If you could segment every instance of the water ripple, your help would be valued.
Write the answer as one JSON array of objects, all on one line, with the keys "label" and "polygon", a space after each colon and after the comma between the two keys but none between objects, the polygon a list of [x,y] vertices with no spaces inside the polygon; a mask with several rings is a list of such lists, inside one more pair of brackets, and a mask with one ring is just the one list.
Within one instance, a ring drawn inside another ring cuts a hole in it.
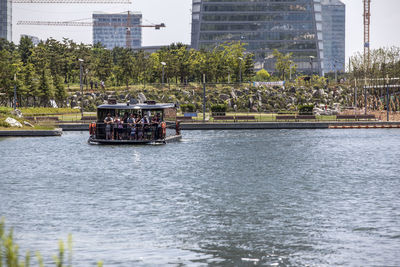
[{"label": "water ripple", "polygon": [[0,139],[0,213],[14,229],[23,249],[40,250],[48,263],[56,248],[57,240],[72,232],[74,239],[74,265],[79,266],[93,265],[97,260],[103,260],[107,266],[206,266],[324,266],[341,265],[364,266],[399,266],[400,236],[400,178],[398,130],[381,130],[371,131],[361,130],[303,130],[245,131],[207,131],[185,132],[183,142],[163,146],[90,146],[86,143],[87,133],[67,133],[59,138],[22,138]]}]

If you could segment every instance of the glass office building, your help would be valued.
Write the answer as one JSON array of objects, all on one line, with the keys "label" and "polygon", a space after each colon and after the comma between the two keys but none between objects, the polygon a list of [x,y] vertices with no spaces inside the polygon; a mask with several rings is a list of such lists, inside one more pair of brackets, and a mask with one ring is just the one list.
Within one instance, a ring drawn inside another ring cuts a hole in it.
[{"label": "glass office building", "polygon": [[264,68],[271,72],[274,72],[275,64],[272,54],[274,48],[283,53],[293,53],[293,58],[298,67],[298,71],[305,73],[323,73],[323,40],[322,29],[321,0],[193,0],[192,15],[192,34],[191,39],[192,47],[196,49],[213,49],[217,44],[227,41],[241,41],[245,43],[248,52],[255,53],[256,68]]},{"label": "glass office building", "polygon": [[7,41],[12,41],[12,1],[10,0],[0,0],[0,38],[3,38],[9,40]]},{"label": "glass office building", "polygon": [[130,30],[130,48],[137,48],[141,47],[142,41],[142,28],[138,26],[142,24],[142,14],[137,12],[129,12],[129,18],[130,22],[128,26],[128,12],[123,13],[114,14],[98,13],[94,13],[92,17],[93,17],[93,44],[101,43],[103,45],[108,49],[112,49],[115,47],[127,47],[127,41],[126,43],[127,34],[127,30]]},{"label": "glass office building", "polygon": [[338,0],[321,0],[322,8],[322,23],[323,35],[324,57],[324,62],[325,72],[345,71],[345,4]]}]

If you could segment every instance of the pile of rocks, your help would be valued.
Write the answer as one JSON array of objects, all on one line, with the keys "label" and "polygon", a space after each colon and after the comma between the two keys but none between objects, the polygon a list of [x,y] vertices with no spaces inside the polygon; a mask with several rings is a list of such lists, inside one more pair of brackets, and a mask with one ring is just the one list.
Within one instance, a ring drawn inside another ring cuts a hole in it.
[{"label": "pile of rocks", "polygon": [[[351,104],[352,98],[352,89],[339,87],[328,88],[306,87],[302,86],[296,87],[271,87],[261,86],[257,87],[251,86],[239,89],[233,86],[227,86],[216,88],[210,87],[206,88],[208,105],[226,103],[231,110],[260,112],[282,110],[296,110],[298,105],[305,104],[313,104],[317,107],[314,111],[315,114],[325,115],[333,115],[340,111],[340,106],[346,106]],[[76,92],[68,97],[67,106],[74,108],[80,108],[82,101],[86,111],[94,111],[97,106],[108,102],[108,99],[115,99],[121,103],[126,103],[133,99],[139,103],[143,103],[147,100],[154,100],[158,102],[170,102],[178,104],[186,104],[191,103],[195,104],[198,110],[202,110],[203,92],[202,88],[183,88],[165,90],[157,89],[147,89],[127,91],[122,92],[110,91],[103,93],[86,93],[82,96],[80,92]]]}]

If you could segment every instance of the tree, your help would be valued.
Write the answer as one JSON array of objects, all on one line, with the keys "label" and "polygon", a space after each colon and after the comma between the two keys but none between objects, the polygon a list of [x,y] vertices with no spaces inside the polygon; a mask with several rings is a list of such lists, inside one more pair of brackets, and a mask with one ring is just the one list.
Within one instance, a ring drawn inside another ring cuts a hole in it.
[{"label": "tree", "polygon": [[121,49],[117,54],[115,59],[116,63],[116,73],[118,78],[125,83],[127,91],[129,88],[129,82],[135,74],[137,77],[137,72],[135,73],[135,59],[133,55],[133,51],[130,49]]},{"label": "tree", "polygon": [[11,52],[15,51],[16,47],[14,43],[13,42],[9,42],[8,40],[4,38],[0,38],[0,50],[8,50],[6,51]]},{"label": "tree", "polygon": [[55,93],[54,91],[54,96],[57,103],[58,107],[60,107],[64,106],[64,101],[66,100],[67,96],[67,95],[63,81],[62,77],[58,75],[54,76],[53,77],[53,81],[54,87]]},{"label": "tree", "polygon": [[262,69],[258,71],[255,76],[255,80],[258,81],[269,81],[270,77],[270,74],[264,69]]},{"label": "tree", "polygon": [[[224,51],[224,58],[225,64],[228,66],[229,74],[232,70],[233,77],[236,77],[236,81],[239,82],[240,78],[240,67],[242,63],[242,59],[241,61],[240,58],[245,58],[244,54],[245,50],[245,43],[239,42],[226,42],[222,44],[221,45],[221,46]],[[244,69],[242,64],[242,74]]]},{"label": "tree", "polygon": [[244,73],[243,77],[245,81],[251,80],[251,79],[254,75],[254,59],[253,61],[254,55],[252,54],[246,54],[244,61]]},{"label": "tree", "polygon": [[376,49],[370,51],[370,63],[368,67],[364,61],[364,55],[359,52],[354,55],[350,58],[351,72],[351,77],[354,79],[363,79],[367,77],[371,79],[384,78],[388,75],[391,77],[396,77],[400,76],[400,47],[387,47]]},{"label": "tree", "polygon": [[279,50],[274,49],[273,54],[274,58],[276,59],[275,68],[277,71],[281,73],[281,79],[285,80],[285,76],[292,68],[292,71],[295,71],[296,67],[297,66],[292,66],[293,63],[292,58],[292,53],[283,54],[278,51]]},{"label": "tree", "polygon": [[[35,71],[35,69],[33,64],[28,62],[23,68],[22,74],[23,86],[21,91],[23,91],[22,95],[23,95],[28,101],[31,96],[34,100],[35,103],[35,98],[39,93],[38,89],[39,87],[38,81],[39,82],[38,76]],[[21,98],[20,102],[22,105],[24,101]]]},{"label": "tree", "polygon": [[39,93],[38,95],[40,98],[41,105],[47,107],[50,103],[50,99],[52,99],[54,95],[54,89],[52,81],[52,78],[50,74],[50,70],[48,69],[43,69],[40,76],[39,81]]},{"label": "tree", "polygon": [[21,37],[20,42],[18,46],[18,52],[19,50],[20,57],[24,65],[27,64],[28,61],[32,54],[32,49],[33,51],[34,46],[31,39],[29,37],[25,36],[23,37]]},{"label": "tree", "polygon": [[5,49],[0,51],[0,92],[5,93],[10,101],[13,99],[14,93],[14,85],[20,86],[19,82],[21,81],[17,80],[17,84],[14,80],[14,76],[21,72],[22,64],[19,58],[18,54],[15,50],[11,52]]},{"label": "tree", "polygon": [[101,49],[102,48],[98,49],[95,49],[95,54],[94,65],[95,73],[100,80],[105,81],[110,77],[112,70],[113,65],[111,53],[109,50]]}]

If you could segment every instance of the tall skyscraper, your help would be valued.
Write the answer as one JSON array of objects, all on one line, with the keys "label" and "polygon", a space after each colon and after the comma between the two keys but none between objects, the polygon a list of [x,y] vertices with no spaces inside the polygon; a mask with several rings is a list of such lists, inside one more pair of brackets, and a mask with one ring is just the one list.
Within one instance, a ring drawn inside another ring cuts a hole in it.
[{"label": "tall skyscraper", "polygon": [[324,56],[324,64],[325,72],[345,71],[345,14],[346,10],[345,8],[345,4],[338,0],[321,0],[322,10],[322,24],[323,34]]},{"label": "tall skyscraper", "polygon": [[283,1],[271,0],[237,0],[233,1],[219,0],[193,0],[192,15],[192,47],[196,49],[211,49],[220,43],[227,41],[241,41],[246,43],[247,51],[254,53],[256,64],[270,71],[274,71],[275,63],[272,54],[274,48],[283,53],[293,53],[293,58],[298,67],[298,71],[305,73],[323,73],[323,45],[321,5],[321,0],[287,0]]},{"label": "tall skyscraper", "polygon": [[[127,37],[129,38],[130,48],[137,48],[141,47],[142,39],[142,28],[138,26],[142,24],[142,14],[138,12],[125,12],[123,13],[114,14],[98,13],[93,13],[93,20],[94,23],[93,28],[93,44],[101,43],[103,45],[108,49],[112,49],[115,47],[127,47]],[[127,31],[130,31],[130,34],[127,34]]]},{"label": "tall skyscraper", "polygon": [[12,1],[10,0],[0,0],[0,38],[4,38],[8,40],[8,41],[12,41]]}]

